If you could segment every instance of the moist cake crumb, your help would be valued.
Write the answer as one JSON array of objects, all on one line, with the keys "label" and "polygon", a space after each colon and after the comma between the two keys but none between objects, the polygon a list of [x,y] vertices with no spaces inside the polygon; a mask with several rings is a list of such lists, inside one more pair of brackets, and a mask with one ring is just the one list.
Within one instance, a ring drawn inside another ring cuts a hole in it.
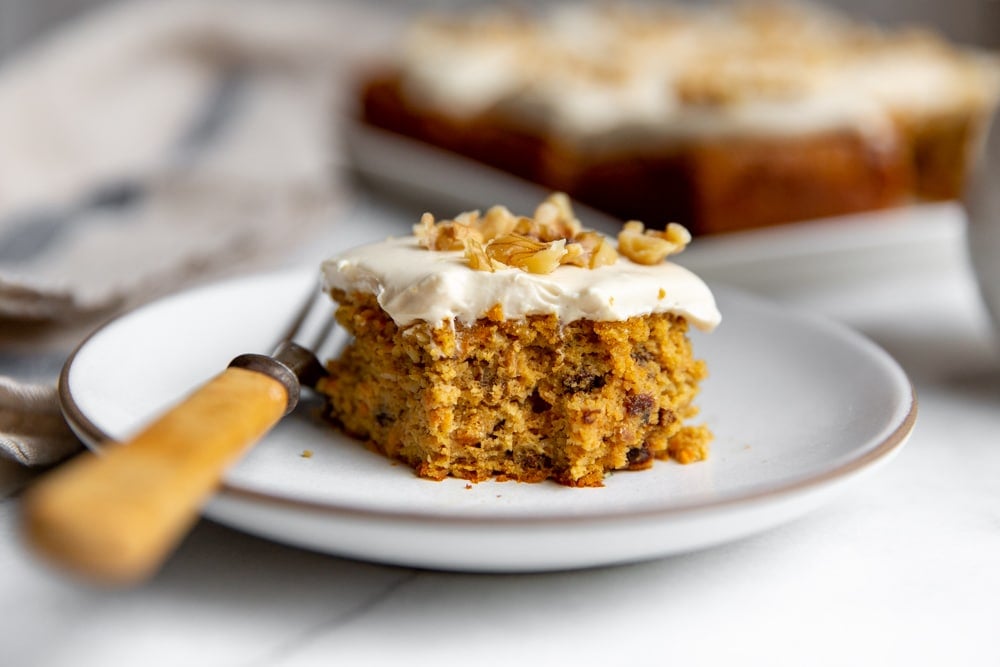
[{"label": "moist cake crumb", "polygon": [[[720,319],[710,292],[697,277],[672,263],[640,264],[616,253],[613,262],[590,268],[582,257],[607,240],[583,237],[589,248],[570,250],[584,233],[566,199],[556,194],[540,206],[533,218],[513,216],[528,254],[490,255],[491,244],[500,238],[511,244],[510,232],[475,224],[483,219],[474,211],[440,223],[424,218],[413,237],[391,240],[346,253],[323,264],[327,289],[338,304],[336,319],[354,337],[338,357],[327,362],[331,374],[318,385],[327,400],[326,414],[332,421],[385,456],[411,465],[420,477],[437,480],[450,476],[474,482],[490,479],[535,482],[551,479],[571,487],[600,486],[609,470],[647,470],[657,458],[689,463],[706,458],[711,434],[706,426],[689,424],[698,412],[693,402],[707,365],[694,357],[687,326],[712,329]],[[434,250],[443,237],[448,250]]]}]

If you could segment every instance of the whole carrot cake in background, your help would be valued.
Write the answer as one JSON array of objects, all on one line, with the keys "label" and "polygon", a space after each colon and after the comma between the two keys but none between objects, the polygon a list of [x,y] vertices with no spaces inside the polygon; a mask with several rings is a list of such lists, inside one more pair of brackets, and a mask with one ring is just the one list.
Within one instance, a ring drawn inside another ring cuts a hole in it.
[{"label": "whole carrot cake in background", "polygon": [[1000,92],[1000,70],[996,57],[956,47],[929,32],[879,30],[814,7],[767,4],[672,6],[590,3],[549,7],[536,13],[496,9],[419,21],[402,37],[396,58],[371,69],[361,90],[361,117],[364,123],[468,156],[552,188],[624,219],[677,220],[696,233],[714,233],[882,208],[913,201],[950,199],[961,195],[968,165]]},{"label": "whole carrot cake in background", "polygon": [[324,263],[325,286],[338,303],[337,318],[353,339],[329,365],[331,373],[318,387],[328,397],[328,417],[384,455],[411,464],[420,476],[438,480],[450,476],[478,481],[490,478],[534,482],[550,479],[571,486],[600,486],[607,471],[650,468],[655,458],[672,458],[683,463],[704,459],[711,436],[706,426],[687,423],[697,412],[693,402],[707,368],[693,356],[687,325],[710,330],[721,321],[712,294],[700,278],[665,258],[684,249],[691,236],[678,224],[655,232],[634,221],[626,224],[616,242],[581,226],[564,194],[555,194],[539,206],[532,217],[515,216],[502,206],[437,222],[426,213],[413,234],[351,250]]}]

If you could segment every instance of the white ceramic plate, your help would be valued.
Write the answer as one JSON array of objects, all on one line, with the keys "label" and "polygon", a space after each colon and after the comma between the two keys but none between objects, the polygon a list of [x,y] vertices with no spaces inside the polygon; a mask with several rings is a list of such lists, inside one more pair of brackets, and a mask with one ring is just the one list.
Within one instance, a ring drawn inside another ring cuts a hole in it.
[{"label": "white ceramic plate", "polygon": [[[286,543],[356,558],[421,567],[476,571],[535,571],[593,566],[646,559],[714,545],[751,534],[804,514],[898,451],[915,423],[915,404],[910,383],[898,365],[876,345],[841,326],[803,316],[741,294],[721,291],[718,295],[725,322],[712,334],[694,334],[697,353],[707,360],[711,374],[699,399],[703,418],[717,435],[708,461],[685,466],[661,460],[650,471],[613,473],[602,488],[572,489],[553,484],[433,482],[417,478],[407,466],[392,463],[342,435],[316,417],[318,401],[306,401],[226,476],[224,488],[205,509],[206,516],[235,528]],[[60,388],[64,410],[76,432],[93,445],[105,434],[121,439],[224,366],[239,352],[267,350],[316,277],[313,271],[254,276],[195,290],[145,306],[103,327],[78,349],[65,368]]]},{"label": "white ceramic plate", "polygon": [[[675,260],[710,281],[725,283],[766,295],[782,295],[829,284],[840,285],[906,269],[926,270],[934,266],[953,266],[965,262],[964,231],[965,213],[956,202],[915,205],[700,238]],[[548,194],[544,188],[468,158],[352,120],[345,120],[345,143],[352,168],[373,185],[419,202],[421,211],[428,207],[441,216],[450,216],[459,211],[503,202],[515,212],[528,213]],[[621,223],[610,216],[577,204],[578,214],[587,227],[616,235]],[[654,225],[666,221],[646,221]]]}]

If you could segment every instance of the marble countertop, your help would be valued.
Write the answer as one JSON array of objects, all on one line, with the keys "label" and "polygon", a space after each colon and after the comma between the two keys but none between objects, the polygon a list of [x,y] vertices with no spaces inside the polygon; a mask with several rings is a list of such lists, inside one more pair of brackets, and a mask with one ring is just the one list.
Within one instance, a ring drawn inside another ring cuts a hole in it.
[{"label": "marble countertop", "polygon": [[[805,283],[759,280],[750,268],[743,285],[797,308],[839,319],[873,338],[902,364],[916,387],[920,407],[915,430],[904,450],[888,465],[853,485],[846,495],[798,520],[757,536],[707,550],[632,565],[550,574],[478,575],[425,571],[356,562],[272,543],[202,520],[159,575],[142,587],[123,591],[97,589],[66,579],[35,560],[18,538],[18,494],[0,500],[0,663],[7,665],[255,665],[547,664],[990,665],[1000,664],[996,631],[1000,614],[1000,446],[1000,360],[965,257],[958,222],[932,262],[885,261],[880,269]],[[392,213],[361,208],[336,233],[358,241],[403,229]],[[294,261],[315,261],[325,250],[317,243]]]}]

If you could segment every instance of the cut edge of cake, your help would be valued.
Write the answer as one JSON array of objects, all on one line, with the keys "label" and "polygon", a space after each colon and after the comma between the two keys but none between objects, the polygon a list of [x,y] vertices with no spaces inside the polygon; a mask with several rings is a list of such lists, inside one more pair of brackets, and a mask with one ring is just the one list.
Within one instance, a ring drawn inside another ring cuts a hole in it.
[{"label": "cut edge of cake", "polygon": [[694,356],[688,334],[689,322],[709,331],[721,320],[710,291],[695,275],[664,259],[686,247],[691,237],[677,224],[653,231],[634,221],[625,226],[616,242],[581,227],[565,195],[555,194],[539,206],[533,217],[515,216],[501,206],[439,222],[426,214],[412,236],[388,240],[345,253],[323,264],[327,289],[338,303],[337,318],[353,339],[328,365],[331,375],[318,386],[327,399],[327,416],[347,432],[389,458],[405,462],[426,479],[457,477],[472,481],[491,479],[536,482],[551,479],[567,486],[600,486],[609,471],[648,469],[656,458],[688,463],[707,457],[711,431],[690,421],[698,414],[693,400],[708,369]]}]

